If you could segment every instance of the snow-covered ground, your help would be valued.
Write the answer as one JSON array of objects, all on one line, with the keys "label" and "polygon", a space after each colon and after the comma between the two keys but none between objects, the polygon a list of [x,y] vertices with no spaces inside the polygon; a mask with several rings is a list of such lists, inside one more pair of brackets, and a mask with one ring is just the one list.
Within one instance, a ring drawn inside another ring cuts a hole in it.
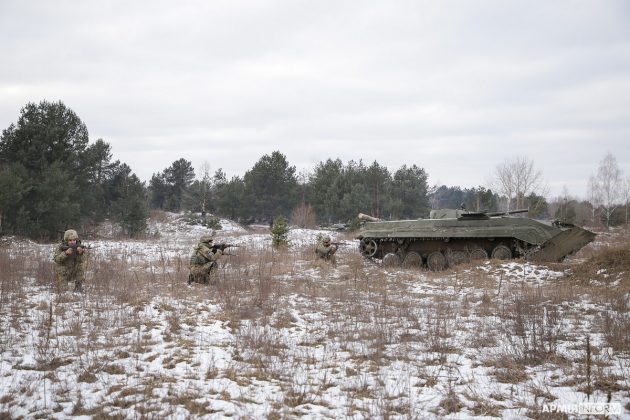
[{"label": "snow-covered ground", "polygon": [[[246,417],[251,418],[386,418],[539,417],[561,405],[566,409],[585,402],[616,403],[627,417],[630,400],[630,356],[628,352],[628,273],[598,273],[594,283],[578,285],[570,274],[576,262],[545,266],[518,261],[486,262],[437,273],[420,270],[387,270],[358,256],[356,241],[342,233],[319,230],[291,229],[287,251],[274,250],[265,227],[249,230],[225,219],[217,231],[189,225],[175,215],[167,215],[149,226],[156,238],[141,241],[93,240],[86,293],[56,292],[50,276],[52,245],[12,240],[0,248],[0,269],[5,271],[0,289],[0,417],[51,418],[116,416],[130,418]],[[186,285],[188,255],[200,235],[213,232],[216,241],[236,244],[233,257],[224,257],[215,285]],[[315,238],[324,233],[350,245],[340,248],[336,267],[314,258]]]}]

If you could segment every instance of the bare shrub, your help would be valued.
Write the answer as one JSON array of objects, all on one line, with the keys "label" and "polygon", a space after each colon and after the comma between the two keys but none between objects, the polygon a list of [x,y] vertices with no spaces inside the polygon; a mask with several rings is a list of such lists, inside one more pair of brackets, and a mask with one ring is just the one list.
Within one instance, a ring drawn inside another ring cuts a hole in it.
[{"label": "bare shrub", "polygon": [[460,399],[455,393],[451,387],[447,394],[443,397],[438,406],[442,409],[445,414],[450,414],[459,412],[464,406]]},{"label": "bare shrub", "polygon": [[292,212],[290,221],[292,225],[298,226],[301,228],[315,228],[317,224],[316,221],[316,215],[311,205],[310,204],[300,203]]},{"label": "bare shrub", "polygon": [[513,355],[520,361],[530,364],[540,364],[556,353],[560,332],[560,318],[557,307],[548,303],[548,299],[543,295],[542,289],[538,288],[532,291],[528,290],[515,293],[512,297],[511,301],[503,310],[503,316],[510,323],[504,332],[513,350]]},{"label": "bare shrub", "polygon": [[605,340],[612,349],[618,352],[630,352],[630,318],[627,311],[621,312],[613,312],[605,313],[603,317],[603,331]]},{"label": "bare shrub", "polygon": [[480,416],[501,417],[501,409],[506,408],[503,406],[495,403],[483,397],[473,390],[470,390],[464,394],[468,400],[472,401],[474,405],[471,409],[472,413],[476,416]]},{"label": "bare shrub", "polygon": [[8,248],[0,247],[0,271],[2,274],[0,277],[0,312],[11,301],[13,296],[20,291],[23,281],[21,273],[23,272],[24,266],[17,258],[12,258],[12,253]]},{"label": "bare shrub", "polygon": [[310,386],[305,385],[301,385],[294,382],[284,392],[284,404],[292,408],[305,404],[314,403],[316,399],[313,391]]},{"label": "bare shrub", "polygon": [[460,351],[451,342],[451,338],[456,330],[457,317],[454,306],[450,303],[446,302],[438,302],[425,312],[426,317],[425,324],[427,328],[426,331],[427,350],[441,354],[456,353]]},{"label": "bare shrub", "polygon": [[514,364],[509,367],[503,367],[495,369],[493,373],[497,381],[501,383],[516,384],[527,380],[528,376],[524,369],[520,366]]}]

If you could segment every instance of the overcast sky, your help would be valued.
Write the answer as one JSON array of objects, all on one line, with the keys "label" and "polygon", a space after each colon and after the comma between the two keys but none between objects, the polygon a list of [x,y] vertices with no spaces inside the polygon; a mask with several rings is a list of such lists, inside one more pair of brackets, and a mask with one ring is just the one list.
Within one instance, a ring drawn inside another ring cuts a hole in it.
[{"label": "overcast sky", "polygon": [[404,165],[417,165],[427,170],[430,184],[469,187],[486,184],[496,165],[518,156],[531,159],[548,184],[550,198],[560,194],[565,186],[570,194],[585,197],[587,181],[607,152],[613,153],[626,178],[630,175],[630,1],[368,1],[269,1],[210,0],[198,1],[56,1],[0,0],[0,129],[16,122],[26,102],[62,101],[86,123],[92,141],[101,138],[112,146],[114,158],[126,163],[144,181],[182,157],[192,162],[198,172],[205,161],[213,172],[221,167],[228,176],[243,175],[264,155],[278,149],[299,172],[309,170],[329,158],[379,163],[394,171]]}]

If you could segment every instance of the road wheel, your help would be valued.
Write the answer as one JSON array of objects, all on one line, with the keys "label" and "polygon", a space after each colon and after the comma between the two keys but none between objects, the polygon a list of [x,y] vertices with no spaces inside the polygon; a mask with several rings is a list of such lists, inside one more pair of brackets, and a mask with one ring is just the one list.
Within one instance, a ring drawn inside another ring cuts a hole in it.
[{"label": "road wheel", "polygon": [[447,252],[447,259],[449,267],[452,267],[456,265],[469,262],[469,258],[468,254],[464,251],[460,250],[450,250],[448,251]]},{"label": "road wheel", "polygon": [[470,259],[471,261],[482,260],[487,260],[488,258],[488,253],[482,248],[474,248],[470,253]]},{"label": "road wheel", "polygon": [[374,240],[362,239],[360,243],[360,253],[365,257],[370,258],[374,256],[376,254],[378,247],[377,243]]},{"label": "road wheel", "polygon": [[407,253],[404,259],[402,264],[403,268],[418,268],[422,266],[422,258],[420,254],[416,252],[412,251],[412,252]]},{"label": "road wheel", "polygon": [[493,250],[491,256],[494,259],[506,260],[512,258],[512,253],[510,249],[506,246],[504,245],[497,245]]},{"label": "road wheel", "polygon": [[400,257],[396,254],[394,253],[387,253],[383,258],[382,263],[383,267],[388,268],[393,268],[400,267],[401,263]]},{"label": "road wheel", "polygon": [[441,271],[447,268],[447,262],[446,258],[443,253],[439,252],[440,251],[436,251],[429,254],[427,258],[427,265],[430,270],[435,271]]}]

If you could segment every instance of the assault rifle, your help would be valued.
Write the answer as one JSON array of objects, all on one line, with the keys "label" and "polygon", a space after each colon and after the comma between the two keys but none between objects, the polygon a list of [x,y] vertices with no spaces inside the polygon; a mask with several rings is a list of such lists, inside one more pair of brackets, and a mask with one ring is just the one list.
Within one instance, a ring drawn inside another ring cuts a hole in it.
[{"label": "assault rifle", "polygon": [[233,247],[239,247],[239,245],[230,244],[226,243],[216,243],[218,244],[214,244],[210,247],[214,250],[219,250],[223,251],[228,248]]},{"label": "assault rifle", "polygon": [[66,244],[68,245],[62,245],[61,248],[62,251],[66,251],[68,249],[73,249],[73,251],[76,251],[77,248],[89,249],[93,248],[91,246],[79,243],[77,243],[73,245]]},{"label": "assault rifle", "polygon": [[344,246],[346,246],[351,245],[351,244],[344,242],[330,242],[331,245]]}]

